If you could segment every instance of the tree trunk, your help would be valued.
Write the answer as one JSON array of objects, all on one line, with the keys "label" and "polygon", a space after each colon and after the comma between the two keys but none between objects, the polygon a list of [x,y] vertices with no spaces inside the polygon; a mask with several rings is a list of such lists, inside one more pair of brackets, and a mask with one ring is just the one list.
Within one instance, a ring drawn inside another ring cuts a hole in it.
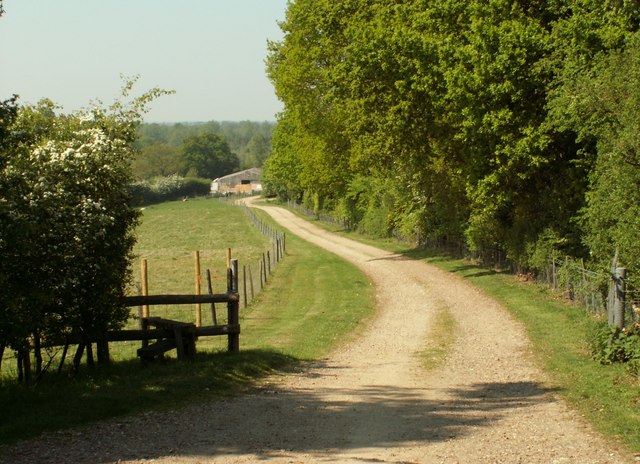
[{"label": "tree trunk", "polygon": [[34,358],[36,363],[35,370],[36,375],[40,375],[42,371],[42,366],[43,362],[41,348],[41,341],[40,336],[38,331],[35,331],[33,336],[34,338]]},{"label": "tree trunk", "polygon": [[87,365],[90,367],[94,367],[95,364],[93,352],[93,348],[92,343],[87,343],[86,345],[86,349]]},{"label": "tree trunk", "polygon": [[17,354],[17,379],[19,383],[23,383],[24,381],[24,375],[22,359],[22,355],[20,351],[18,351]]},{"label": "tree trunk", "polygon": [[108,340],[106,334],[102,339],[98,341],[96,345],[97,349],[97,358],[98,364],[102,365],[106,365],[110,363],[110,357]]},{"label": "tree trunk", "polygon": [[60,363],[58,369],[58,374],[60,374],[62,370],[67,354],[69,346],[68,340],[64,345]]},{"label": "tree trunk", "polygon": [[17,360],[18,364],[18,382],[26,384],[30,382],[31,376],[31,370],[30,353],[28,349],[21,348],[18,352]]},{"label": "tree trunk", "polygon": [[84,353],[85,345],[84,343],[79,343],[78,347],[74,356],[73,363],[74,374],[75,372],[76,374],[79,369],[83,354]]},{"label": "tree trunk", "polygon": [[1,370],[3,357],[5,349],[6,344],[7,343],[3,341],[1,342],[0,343],[0,372]]}]

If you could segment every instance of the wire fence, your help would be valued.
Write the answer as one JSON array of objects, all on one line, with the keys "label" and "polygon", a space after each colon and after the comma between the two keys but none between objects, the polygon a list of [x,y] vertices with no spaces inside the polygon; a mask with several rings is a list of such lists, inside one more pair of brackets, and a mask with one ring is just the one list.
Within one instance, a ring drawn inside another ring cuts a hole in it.
[{"label": "wire fence", "polygon": [[[562,294],[563,297],[582,305],[589,311],[596,315],[608,318],[611,324],[613,320],[612,316],[616,303],[622,304],[623,324],[627,323],[635,323],[639,321],[640,293],[639,279],[627,276],[621,277],[616,275],[615,271],[617,263],[613,266],[611,272],[589,269],[585,264],[584,260],[567,257],[563,258],[551,258],[546,268],[537,273],[536,279],[538,283],[542,284]],[[624,295],[617,294],[621,285],[623,289]]]},{"label": "wire fence", "polygon": [[264,235],[271,239],[271,244],[270,248],[264,251],[260,260],[256,263],[250,263],[242,266],[240,272],[239,279],[240,295],[241,307],[246,308],[265,287],[270,277],[280,262],[284,259],[286,250],[286,234],[270,226],[263,221],[249,208],[243,204],[241,206],[254,226]]}]

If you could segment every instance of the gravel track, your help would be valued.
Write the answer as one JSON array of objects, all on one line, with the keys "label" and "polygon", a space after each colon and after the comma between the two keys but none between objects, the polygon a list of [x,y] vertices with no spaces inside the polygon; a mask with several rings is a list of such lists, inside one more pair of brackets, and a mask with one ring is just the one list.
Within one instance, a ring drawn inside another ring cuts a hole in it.
[{"label": "gravel track", "polygon": [[[326,462],[349,463],[633,463],[635,459],[595,432],[557,396],[540,370],[531,362],[530,347],[523,329],[497,303],[458,278],[429,265],[333,235],[276,206],[264,209],[280,224],[302,238],[340,256],[362,269],[376,286],[377,315],[359,339],[326,358],[285,377],[274,377],[253,393],[232,399],[191,406],[173,412],[151,413],[109,421],[78,430],[46,435],[37,440],[17,445],[0,459],[4,463],[107,463],[111,462],[208,463],[249,463],[253,462],[296,463]],[[425,348],[426,338],[434,313],[443,309],[450,311],[458,323],[458,343],[441,368],[427,372],[420,367],[419,352]]]}]

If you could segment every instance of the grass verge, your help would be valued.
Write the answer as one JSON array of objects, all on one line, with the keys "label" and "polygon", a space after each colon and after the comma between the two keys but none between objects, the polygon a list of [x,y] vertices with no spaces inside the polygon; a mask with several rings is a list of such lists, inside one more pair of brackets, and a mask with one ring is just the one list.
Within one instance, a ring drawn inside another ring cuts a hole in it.
[{"label": "grass verge", "polygon": [[[286,258],[276,271],[275,278],[269,284],[269,291],[259,295],[257,301],[245,314],[243,321],[243,333],[250,344],[256,348],[273,347],[301,359],[317,359],[354,337],[372,314],[375,307],[375,295],[373,287],[365,275],[354,266],[347,263],[335,255],[298,238],[288,233]],[[256,211],[262,220],[274,224],[264,212]]]}]

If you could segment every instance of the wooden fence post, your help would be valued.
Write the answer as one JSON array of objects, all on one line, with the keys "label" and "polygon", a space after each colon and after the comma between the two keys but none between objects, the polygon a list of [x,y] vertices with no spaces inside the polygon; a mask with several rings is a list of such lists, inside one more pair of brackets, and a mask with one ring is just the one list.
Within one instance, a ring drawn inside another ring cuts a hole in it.
[{"label": "wooden fence post", "polygon": [[[206,270],[208,288],[208,292],[210,295],[214,293],[213,290],[212,284],[211,273],[209,269]],[[217,319],[216,312],[215,303],[211,303],[211,312],[213,325],[217,325]]]},{"label": "wooden fence post", "polygon": [[[201,294],[201,279],[200,256],[199,251],[194,251],[194,269],[195,291],[196,296]],[[196,327],[202,327],[202,317],[201,304],[197,303],[195,306],[195,323]]]},{"label": "wooden fence post", "polygon": [[264,278],[264,282],[266,285],[267,281],[267,266],[266,262],[265,253],[262,253],[262,263],[264,270],[263,274]]},{"label": "wooden fence post", "polygon": [[[141,291],[143,296],[148,296],[148,275],[147,260],[142,258],[141,263]],[[149,317],[149,305],[143,305],[142,310],[142,317],[147,318]]]},{"label": "wooden fence post", "polygon": [[607,301],[607,309],[608,323],[609,327],[614,327],[615,323],[615,318],[616,290],[616,284],[615,279],[617,267],[619,259],[617,251],[612,261],[608,296]]},{"label": "wooden fence post", "polygon": [[243,290],[244,308],[247,308],[248,304],[247,299],[247,282],[246,271],[246,267],[247,266],[243,265]]},{"label": "wooden fence post", "polygon": [[254,292],[254,287],[252,273],[251,267],[250,264],[248,268],[249,274],[249,279],[250,291],[251,299],[252,301],[255,297]]},{"label": "wooden fence post", "polygon": [[268,273],[270,276],[272,272],[271,269],[271,261],[270,252],[271,251],[267,250],[267,257],[268,269]]},{"label": "wooden fence post", "polygon": [[623,329],[625,325],[625,314],[626,292],[626,268],[617,268],[615,274],[615,290],[614,294],[615,296],[613,312],[613,318],[614,326],[619,329]]},{"label": "wooden fence post", "polygon": [[[238,294],[238,261],[235,259],[231,261],[231,265],[228,271],[228,284],[229,282],[228,293],[234,294]],[[237,301],[227,302],[228,312],[228,325],[239,325],[239,302]],[[228,337],[228,351],[234,353],[239,353],[239,333],[230,333]]]}]

